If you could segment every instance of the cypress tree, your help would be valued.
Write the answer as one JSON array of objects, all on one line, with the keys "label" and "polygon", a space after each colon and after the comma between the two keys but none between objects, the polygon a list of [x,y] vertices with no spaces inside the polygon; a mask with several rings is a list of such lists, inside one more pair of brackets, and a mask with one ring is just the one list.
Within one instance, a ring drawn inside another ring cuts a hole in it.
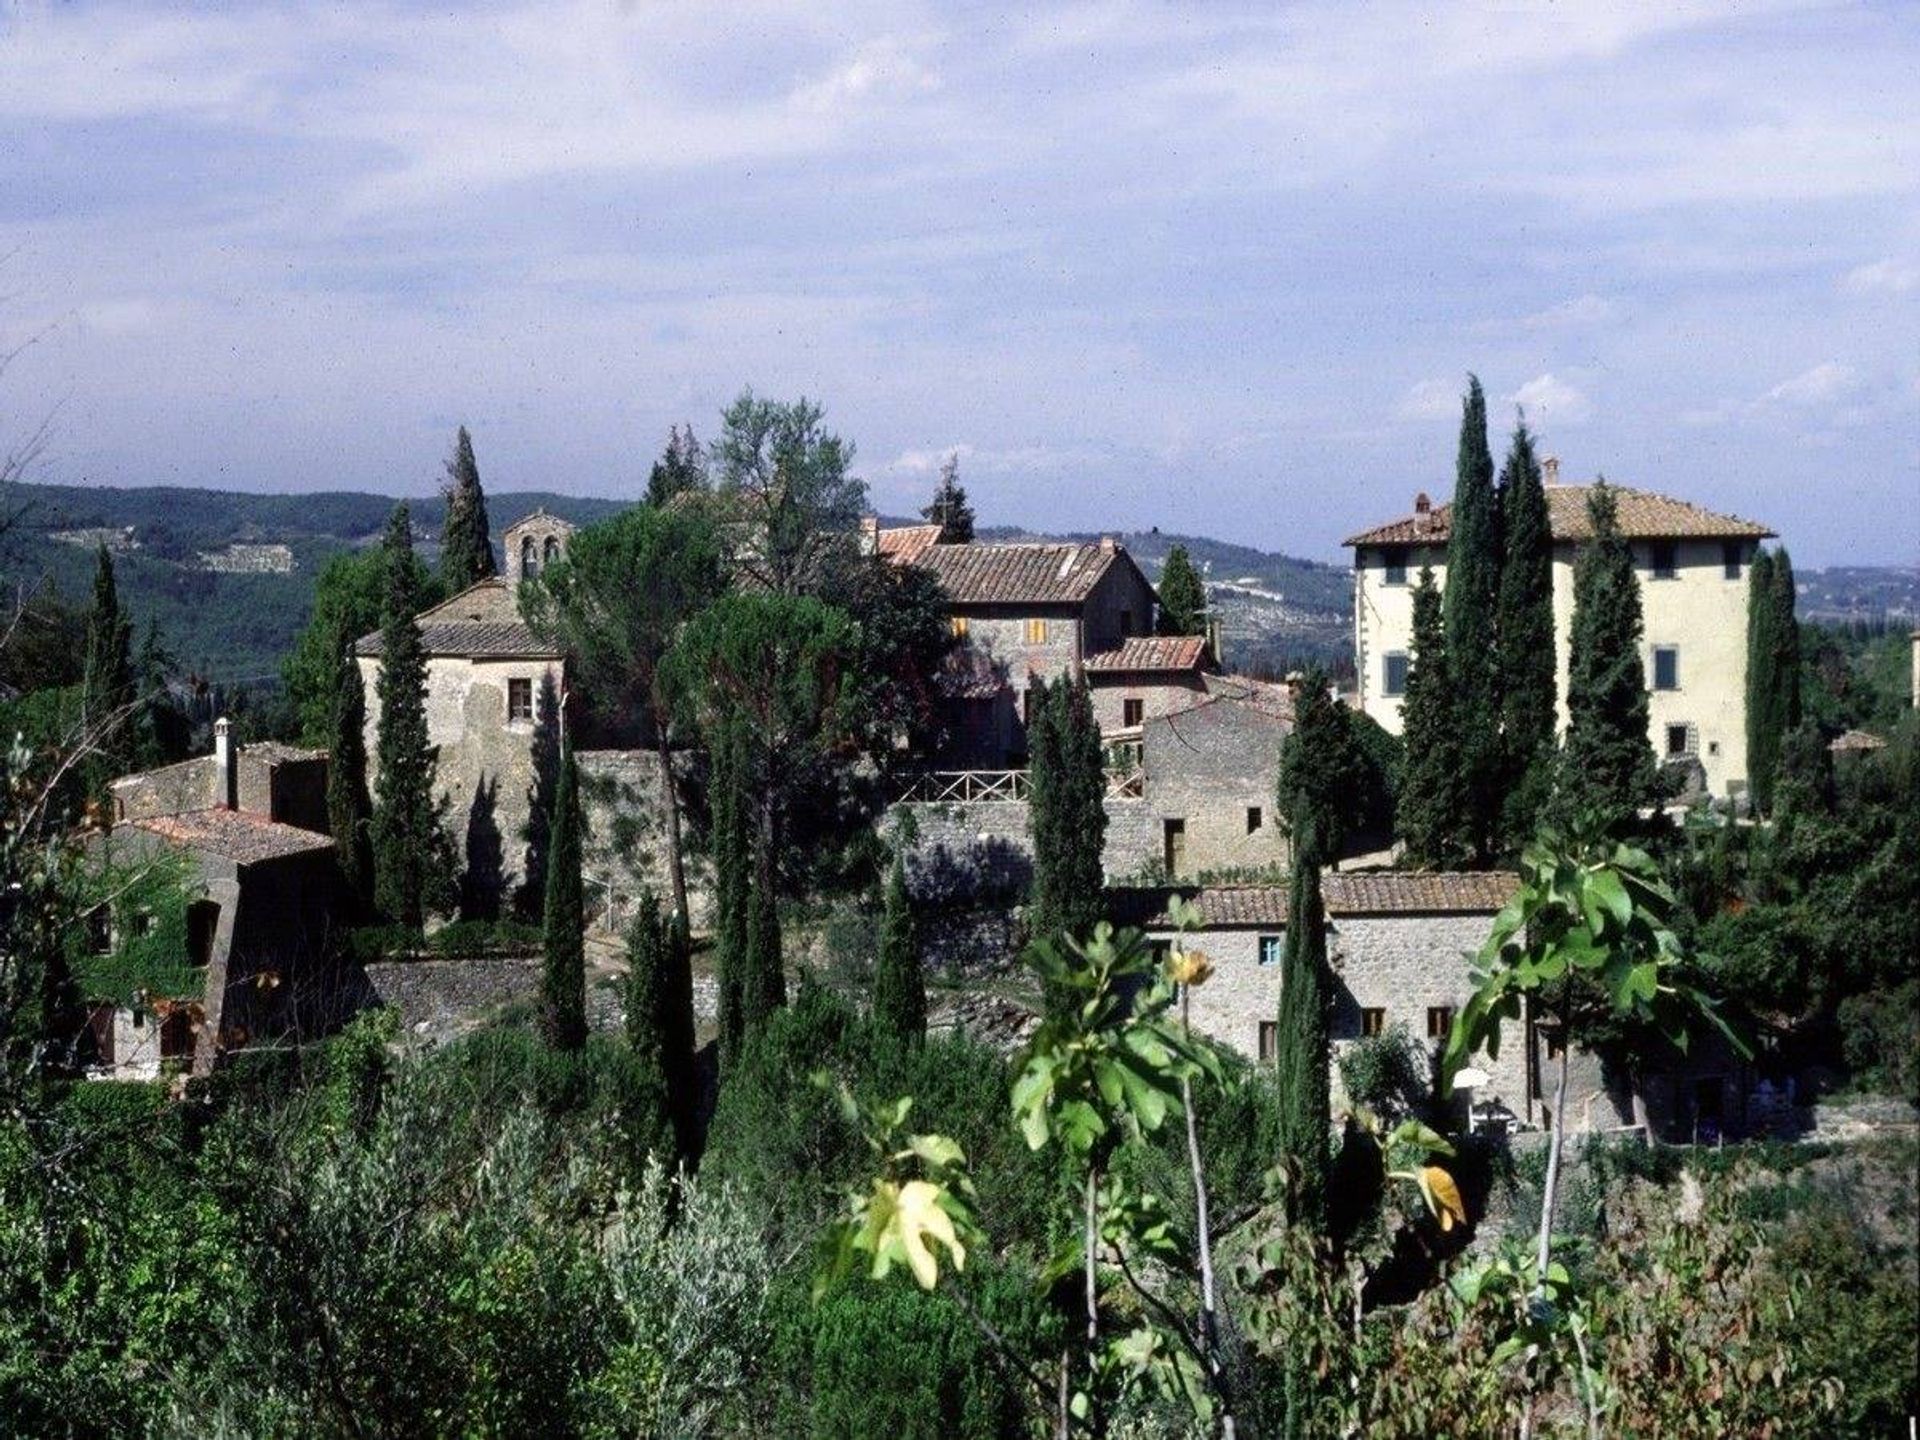
[{"label": "cypress tree", "polygon": [[1204,634],[1207,608],[1204,586],[1184,546],[1176,544],[1170,548],[1163,566],[1157,590],[1159,605],[1158,629],[1160,634],[1174,636],[1191,636]]},{"label": "cypress tree", "polygon": [[664,924],[657,901],[651,892],[645,892],[628,932],[626,946],[629,970],[625,998],[625,1034],[645,1086],[646,1098],[656,1112],[656,1122],[648,1127],[664,1142],[671,1136],[677,1153],[684,1153],[679,1146],[679,1126],[673,1113],[667,1024],[672,990],[672,927]]},{"label": "cypress tree", "polygon": [[927,1021],[927,998],[911,901],[906,888],[903,860],[896,854],[885,886],[880,944],[874,980],[872,1010],[875,1020],[888,1032],[914,1044],[924,1039]]},{"label": "cypress tree", "polygon": [[1277,807],[1297,848],[1308,835],[1327,860],[1338,858],[1358,820],[1359,803],[1367,787],[1368,766],[1357,738],[1351,711],[1333,696],[1327,673],[1316,664],[1307,670],[1294,692],[1294,729],[1282,742],[1277,788]]},{"label": "cypress tree", "polygon": [[670,430],[669,441],[660,459],[655,462],[649,476],[646,503],[651,506],[663,506],[680,493],[707,488],[707,476],[704,454],[690,426],[683,431],[677,425]]},{"label": "cypress tree", "polygon": [[971,544],[975,531],[975,518],[964,489],[958,482],[958,452],[948,455],[942,466],[940,483],[930,504],[921,513],[926,522],[941,525],[940,544]]},{"label": "cypress tree", "polygon": [[1501,793],[1501,700],[1497,640],[1501,558],[1499,499],[1494,487],[1494,465],[1488,441],[1485,398],[1478,378],[1470,375],[1459,437],[1455,489],[1450,508],[1443,607],[1446,644],[1455,694],[1454,715],[1458,727],[1463,798],[1474,859],[1482,862],[1493,853]]},{"label": "cypress tree", "polygon": [[664,929],[666,948],[659,1022],[670,1116],[681,1157],[691,1158],[697,1150],[701,1084],[698,1065],[693,981],[691,968],[692,942],[686,912],[678,911],[667,919]]},{"label": "cypress tree", "polygon": [[394,511],[383,543],[388,575],[381,631],[381,663],[376,689],[380,704],[376,741],[377,773],[372,829],[376,906],[389,921],[416,929],[423,925],[435,895],[435,857],[439,850],[438,819],[432,793],[436,752],[429,742],[425,711],[426,659],[415,616],[418,610],[409,508],[403,501]]},{"label": "cypress tree", "polygon": [[730,725],[714,736],[711,748],[711,779],[710,796],[713,853],[716,879],[716,952],[718,991],[717,1004],[720,1051],[723,1062],[731,1063],[739,1054],[744,1035],[743,981],[747,960],[747,920],[750,889],[744,743]]},{"label": "cypress tree", "polygon": [[449,593],[457,593],[497,573],[491,543],[486,504],[468,430],[463,424],[458,430],[454,450],[445,465],[446,481],[443,491],[446,503],[440,570]]},{"label": "cypress tree", "polygon": [[131,644],[132,622],[118,600],[114,563],[104,543],[98,547],[92,602],[86,617],[83,693],[83,722],[98,753],[98,763],[91,767],[102,784],[125,769],[131,707],[136,697]]},{"label": "cypress tree", "polygon": [[1309,821],[1305,830],[1295,830],[1277,1031],[1276,1067],[1279,1087],[1278,1150],[1290,1177],[1287,1211],[1289,1220],[1323,1234],[1326,1229],[1330,1126],[1328,1010],[1330,991],[1320,873],[1320,846]]},{"label": "cypress tree", "polygon": [[1515,432],[1501,477],[1499,509],[1503,543],[1498,606],[1498,655],[1503,791],[1499,849],[1513,854],[1530,841],[1550,792],[1557,720],[1555,634],[1552,606],[1552,541],[1548,502],[1532,436],[1522,420]]},{"label": "cypress tree", "polygon": [[547,1045],[558,1050],[578,1050],[584,1046],[586,1034],[582,841],[577,772],[570,743],[563,741],[548,855],[543,932],[544,963],[540,993],[540,1028]]},{"label": "cypress tree", "polygon": [[1612,830],[1658,796],[1656,766],[1649,738],[1649,698],[1641,646],[1643,627],[1641,599],[1630,546],[1618,529],[1616,496],[1603,480],[1593,488],[1587,504],[1594,537],[1583,545],[1576,561],[1569,664],[1568,726],[1553,809],[1564,826],[1577,829],[1592,820]]},{"label": "cypress tree", "polygon": [[370,804],[366,785],[365,704],[363,681],[350,648],[343,648],[340,653],[327,778],[327,804],[330,830],[335,842],[337,867],[351,914],[364,914],[371,903],[374,873],[369,834]]},{"label": "cypress tree", "polygon": [[1440,594],[1429,566],[1423,568],[1413,595],[1412,654],[1403,709],[1405,767],[1395,826],[1406,847],[1406,861],[1420,868],[1452,869],[1466,862],[1471,852],[1471,837],[1463,802],[1459,731],[1453,712],[1455,693],[1451,681]]},{"label": "cypress tree", "polygon": [[1782,755],[1785,747],[1784,736],[1798,729],[1802,722],[1800,633],[1797,617],[1797,588],[1791,560],[1785,546],[1780,546],[1774,552],[1771,582],[1771,636],[1775,647],[1774,670],[1777,691],[1776,710],[1782,735]]},{"label": "cypress tree", "polygon": [[1776,616],[1773,585],[1773,557],[1764,549],[1757,551],[1749,571],[1746,702],[1747,769],[1750,794],[1755,812],[1763,814],[1771,810],[1783,732],[1776,706],[1780,682],[1775,670],[1779,649],[1773,633]]},{"label": "cypress tree", "polygon": [[786,1004],[780,923],[778,917],[774,859],[765,827],[757,827],[751,843],[753,867],[747,902],[745,957],[741,981],[741,1009],[744,1032],[749,1038],[768,1017]]},{"label": "cypress tree", "polygon": [[1037,722],[1030,738],[1030,817],[1034,846],[1033,902],[1030,929],[1036,936],[1063,932],[1085,939],[1102,917],[1104,876],[1102,861],[1106,823],[1104,762],[1099,733],[1085,683],[1065,676],[1044,691],[1035,704]]}]

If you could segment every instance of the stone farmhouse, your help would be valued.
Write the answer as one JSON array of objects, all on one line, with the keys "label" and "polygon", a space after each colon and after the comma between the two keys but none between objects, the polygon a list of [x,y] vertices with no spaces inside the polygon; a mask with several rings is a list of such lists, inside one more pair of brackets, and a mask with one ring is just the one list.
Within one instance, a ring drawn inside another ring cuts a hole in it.
[{"label": "stone farmhouse", "polygon": [[[574,526],[562,519],[539,512],[516,522],[503,533],[507,574],[480,583],[419,615],[418,624],[427,659],[426,710],[430,743],[436,747],[436,781],[457,835],[464,836],[469,884],[485,893],[469,901],[478,912],[496,911],[525,876],[531,816],[540,778],[540,746],[556,747],[560,706],[566,692],[565,658],[520,619],[516,596],[518,584],[562,556]],[[377,756],[381,638],[376,631],[357,640],[355,650],[366,697],[366,746],[371,766]]]},{"label": "stone farmhouse", "polygon": [[[1747,641],[1747,569],[1761,541],[1775,534],[1763,525],[1648,491],[1616,486],[1621,529],[1631,543],[1641,584],[1646,670],[1650,695],[1650,739],[1658,758],[1688,776],[1693,792],[1731,798],[1746,789],[1745,697]],[[1343,543],[1354,550],[1355,653],[1361,707],[1391,732],[1398,734],[1412,638],[1412,590],[1424,565],[1444,587],[1449,506],[1434,506],[1421,494],[1411,515],[1356,533]],[[1558,461],[1545,461],[1551,532],[1554,540],[1553,599],[1561,724],[1565,713],[1575,555],[1592,533],[1586,510],[1591,485],[1557,483]]]},{"label": "stone farmhouse", "polygon": [[[88,995],[95,1072],[115,1078],[152,1079],[172,1061],[205,1075],[221,1053],[267,1039],[310,1031],[328,1020],[341,989],[327,969],[330,935],[337,911],[337,876],[325,805],[326,755],[277,744],[235,745],[225,719],[216,723],[215,753],[121,779],[111,786],[114,825],[89,845],[89,860],[104,871],[133,872],[171,854],[186,862],[186,970],[196,978],[185,994]],[[101,958],[121,950],[152,917],[138,916],[121,925],[103,905],[89,925],[88,946]]]},{"label": "stone farmhouse", "polygon": [[[1340,1054],[1363,1039],[1403,1028],[1435,1064],[1459,1009],[1472,994],[1469,959],[1487,939],[1494,917],[1516,891],[1517,879],[1510,873],[1328,872],[1322,882],[1334,1000],[1331,1021],[1336,1089]],[[1138,926],[1158,945],[1178,943],[1204,951],[1215,964],[1214,975],[1191,993],[1191,1016],[1196,1027],[1253,1060],[1273,1060],[1289,907],[1286,885],[1121,889],[1112,893],[1115,922]],[[1636,1077],[1621,1073],[1595,1055],[1576,1049],[1569,1062],[1569,1128],[1583,1131],[1646,1124],[1661,1133],[1685,1135],[1704,1122],[1719,1126],[1740,1113],[1751,1075],[1738,1058],[1711,1044],[1696,1047],[1692,1057],[1663,1056]],[[1487,1079],[1470,1092],[1475,1112],[1506,1113],[1527,1126],[1547,1125],[1562,1041],[1552,1027],[1528,1015],[1495,1057],[1480,1053],[1472,1063]],[[1167,913],[1173,895],[1188,897],[1202,913],[1202,930],[1181,936]]]}]

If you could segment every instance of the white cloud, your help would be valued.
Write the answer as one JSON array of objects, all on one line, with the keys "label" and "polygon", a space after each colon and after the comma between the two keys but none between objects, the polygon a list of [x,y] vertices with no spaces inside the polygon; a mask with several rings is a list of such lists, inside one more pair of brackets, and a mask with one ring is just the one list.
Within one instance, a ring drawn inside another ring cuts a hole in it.
[{"label": "white cloud", "polygon": [[1777,384],[1764,393],[1756,403],[1760,405],[1783,405],[1798,408],[1813,408],[1833,402],[1855,389],[1859,382],[1859,375],[1851,367],[1836,361],[1827,361]]},{"label": "white cloud", "polygon": [[1458,416],[1465,388],[1460,382],[1436,379],[1427,379],[1414,383],[1402,397],[1396,410],[1397,419],[1413,421],[1440,420]]},{"label": "white cloud", "polygon": [[963,442],[946,446],[903,450],[892,462],[883,467],[889,472],[914,475],[930,475],[938,472],[949,456],[957,455],[963,462],[976,453],[974,447]]},{"label": "white cloud", "polygon": [[1550,373],[1545,373],[1522,384],[1510,397],[1512,403],[1523,409],[1531,422],[1542,425],[1574,426],[1586,423],[1595,414],[1591,398],[1577,386]]},{"label": "white cloud", "polygon": [[1620,315],[1620,306],[1612,300],[1589,293],[1523,317],[1518,324],[1525,330],[1550,330],[1588,327],[1606,324]]},{"label": "white cloud", "polygon": [[1843,280],[1842,288],[1852,294],[1872,294],[1883,293],[1904,294],[1920,287],[1920,265],[1893,258],[1855,267]]},{"label": "white cloud", "polygon": [[861,104],[907,100],[939,90],[941,82],[937,74],[913,55],[906,43],[895,37],[884,37],[862,46],[855,55],[824,78],[795,90],[794,103],[800,110],[829,116]]}]

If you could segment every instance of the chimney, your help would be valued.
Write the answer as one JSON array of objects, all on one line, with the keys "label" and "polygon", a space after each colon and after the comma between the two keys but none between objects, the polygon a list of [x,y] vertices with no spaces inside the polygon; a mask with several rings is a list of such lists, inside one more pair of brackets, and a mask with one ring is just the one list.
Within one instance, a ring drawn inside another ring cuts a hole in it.
[{"label": "chimney", "polygon": [[878,553],[879,519],[877,515],[863,515],[860,519],[860,553],[864,556],[872,556]]},{"label": "chimney", "polygon": [[230,720],[223,716],[216,720],[214,728],[214,757],[216,776],[216,808],[232,810],[237,808],[237,757],[231,734]]},{"label": "chimney", "polygon": [[1116,542],[1112,535],[1103,534],[1100,538],[1099,545],[1102,552],[1111,553],[1116,547]]},{"label": "chimney", "polygon": [[1414,504],[1413,528],[1416,533],[1425,534],[1431,527],[1431,501],[1425,491],[1416,493]]},{"label": "chimney", "polygon": [[1544,458],[1542,466],[1545,485],[1557,485],[1559,481],[1559,458],[1554,455],[1549,455]]}]

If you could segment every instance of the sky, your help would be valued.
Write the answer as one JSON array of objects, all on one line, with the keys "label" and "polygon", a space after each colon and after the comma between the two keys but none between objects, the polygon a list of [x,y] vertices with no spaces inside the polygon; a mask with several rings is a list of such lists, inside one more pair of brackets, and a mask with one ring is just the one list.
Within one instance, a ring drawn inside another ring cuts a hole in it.
[{"label": "sky", "polygon": [[170,6],[0,2],[0,342],[0,449],[53,417],[38,479],[63,483],[430,492],[458,424],[470,425],[487,488],[635,496],[672,423],[709,437],[739,391],[822,400],[883,513],[918,509],[951,452],[982,522],[1077,530],[1163,528],[1336,561],[1342,537],[1450,490],[1461,393],[1470,370],[1487,386],[1500,451],[1520,409],[1568,480],[1605,476],[1770,522],[1804,565],[1920,561],[1920,5],[1711,0],[1403,3],[958,5],[583,0],[578,4]]}]

